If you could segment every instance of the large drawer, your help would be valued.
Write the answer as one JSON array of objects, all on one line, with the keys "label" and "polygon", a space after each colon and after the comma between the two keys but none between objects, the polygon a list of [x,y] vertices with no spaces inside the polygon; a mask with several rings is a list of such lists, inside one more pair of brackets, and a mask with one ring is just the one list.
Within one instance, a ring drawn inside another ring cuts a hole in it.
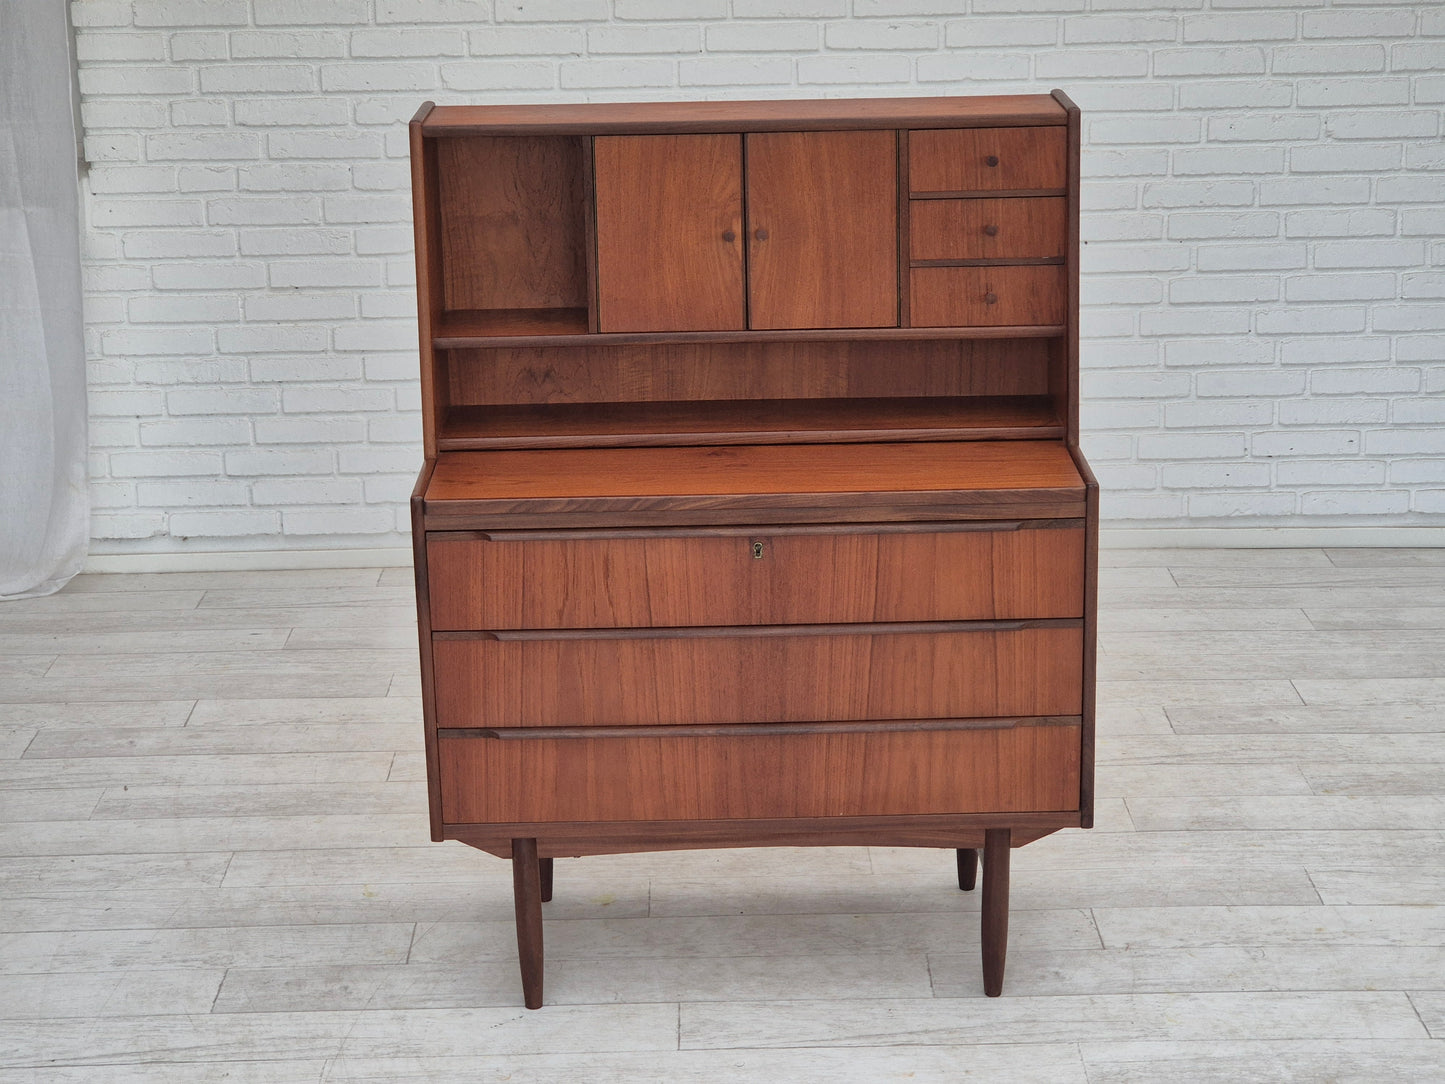
[{"label": "large drawer", "polygon": [[1060,265],[1009,265],[1001,266],[952,266],[913,268],[910,273],[910,323],[917,327],[940,326],[1056,325],[1064,324],[1067,292],[1066,269]]},{"label": "large drawer", "polygon": [[668,725],[1072,715],[1081,714],[1082,622],[1066,621],[1012,628],[974,628],[873,626],[773,627],[689,630],[658,634],[559,633],[438,634],[433,643],[436,720],[439,728]]},{"label": "large drawer", "polygon": [[912,131],[909,135],[909,187],[912,194],[993,191],[1062,191],[1066,184],[1067,135],[1064,127],[1024,127]]},{"label": "large drawer", "polygon": [[727,530],[715,532],[553,532],[549,535],[500,532],[489,535],[433,532],[427,542],[432,629],[472,630],[975,620],[1082,616],[1085,534],[1079,525],[907,531]]},{"label": "large drawer", "polygon": [[443,820],[452,824],[511,822],[669,820],[858,816],[1071,810],[1079,808],[1080,726],[1055,723],[984,728],[700,736],[659,735],[550,738],[441,737],[440,764]]}]

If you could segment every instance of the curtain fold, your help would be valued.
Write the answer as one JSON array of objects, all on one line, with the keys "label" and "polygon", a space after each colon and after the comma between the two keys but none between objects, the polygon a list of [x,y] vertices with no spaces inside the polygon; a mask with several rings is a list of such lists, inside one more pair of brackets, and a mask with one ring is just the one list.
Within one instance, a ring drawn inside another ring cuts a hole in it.
[{"label": "curtain fold", "polygon": [[0,5],[0,600],[55,592],[80,570],[87,552],[88,533],[86,379],[81,302],[78,193],[70,31],[64,3],[53,0],[5,0]]}]

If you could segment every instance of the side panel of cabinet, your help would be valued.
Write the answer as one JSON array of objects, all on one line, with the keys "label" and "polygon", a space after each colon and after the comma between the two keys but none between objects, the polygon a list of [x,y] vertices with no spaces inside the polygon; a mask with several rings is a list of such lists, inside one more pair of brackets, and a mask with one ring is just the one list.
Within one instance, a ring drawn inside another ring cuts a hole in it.
[{"label": "side panel of cabinet", "polygon": [[594,142],[597,248],[598,331],[633,332],[688,330],[735,330],[745,327],[742,228],[741,136],[726,134],[598,137]]},{"label": "side panel of cabinet", "polygon": [[782,329],[898,326],[897,143],[894,131],[755,133],[746,136],[749,258],[748,289],[750,326],[755,329]]}]

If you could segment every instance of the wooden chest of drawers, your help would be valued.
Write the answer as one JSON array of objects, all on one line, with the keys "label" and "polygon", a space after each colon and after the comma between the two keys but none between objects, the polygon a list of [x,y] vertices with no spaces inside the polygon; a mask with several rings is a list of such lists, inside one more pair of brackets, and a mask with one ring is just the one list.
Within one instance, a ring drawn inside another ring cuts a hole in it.
[{"label": "wooden chest of drawers", "polygon": [[985,989],[1000,992],[1006,939],[1008,850],[1061,828],[1091,824],[1096,487],[1077,445],[1078,111],[1055,96],[808,102],[422,108],[411,125],[426,457],[412,504],[433,838],[459,840],[513,861],[525,1003],[542,1004],[541,912],[556,856],[692,847],[819,844],[913,845],[956,849],[961,888],[971,888],[983,848]]}]

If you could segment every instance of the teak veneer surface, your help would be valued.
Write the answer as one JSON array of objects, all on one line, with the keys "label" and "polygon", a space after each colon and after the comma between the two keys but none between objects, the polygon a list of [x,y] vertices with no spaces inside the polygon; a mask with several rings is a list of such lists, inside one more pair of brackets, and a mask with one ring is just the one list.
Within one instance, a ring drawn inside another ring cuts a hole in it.
[{"label": "teak veneer surface", "polygon": [[1058,342],[1035,338],[988,341],[929,340],[814,342],[683,343],[663,345],[603,345],[582,341],[563,349],[518,346],[450,351],[447,362],[449,402],[454,405],[545,403],[595,404],[657,402],[678,410],[692,409],[694,404],[729,399],[744,401],[746,410],[808,410],[810,401],[855,397],[912,397],[919,407],[938,397],[1044,395],[1049,393],[1049,362],[1058,352]]},{"label": "teak veneer surface", "polygon": [[436,106],[420,122],[427,136],[474,134],[500,130],[509,133],[604,133],[788,131],[802,129],[842,129],[1065,125],[1068,113],[1051,95],[1003,95],[971,98],[943,97],[855,99],[802,99],[782,101],[744,101]]},{"label": "teak veneer surface", "polygon": [[501,741],[476,737],[441,740],[443,810],[448,822],[610,820],[701,820],[1068,810],[1078,806],[1079,727],[1045,725],[987,729],[714,737],[643,736],[628,738]]},{"label": "teak veneer surface", "polygon": [[851,626],[824,626],[824,631],[746,628],[572,637],[509,633],[506,639],[438,637],[433,646],[439,728],[668,725],[1009,716],[1079,715],[1081,711],[1082,630],[1075,625],[933,632],[927,624],[902,631],[850,631]]},{"label": "teak veneer surface", "polygon": [[746,136],[746,159],[749,325],[756,329],[799,329],[897,326],[897,135],[890,131],[753,133]]},{"label": "teak veneer surface", "polygon": [[1061,443],[1044,441],[992,442],[758,445],[748,446],[469,451],[440,454],[426,496],[428,512],[441,512],[449,502],[463,502],[676,497],[1019,490],[1067,490],[1083,500],[1084,484],[1067,449]]},{"label": "teak veneer surface", "polygon": [[596,207],[599,329],[600,333],[739,329],[746,326],[743,245],[742,138],[737,134],[598,137],[595,142]]},{"label": "teak veneer surface", "polygon": [[1064,428],[1049,399],[1038,396],[933,397],[784,400],[704,400],[688,402],[564,403],[453,407],[445,416],[437,442],[443,450],[502,448],[539,448],[756,443],[772,444],[780,440],[815,442],[1026,439],[1059,438]]},{"label": "teak veneer surface", "polygon": [[914,201],[909,210],[910,260],[1018,259],[1063,258],[1066,246],[1066,200],[1058,197],[1035,198],[993,198]]},{"label": "teak veneer surface", "polygon": [[449,588],[431,601],[434,630],[579,628],[940,621],[1079,617],[1083,608],[1083,527],[1074,526],[986,530],[800,533],[741,528],[711,535],[620,531],[609,537],[472,536],[433,532],[426,547],[430,573]]}]

